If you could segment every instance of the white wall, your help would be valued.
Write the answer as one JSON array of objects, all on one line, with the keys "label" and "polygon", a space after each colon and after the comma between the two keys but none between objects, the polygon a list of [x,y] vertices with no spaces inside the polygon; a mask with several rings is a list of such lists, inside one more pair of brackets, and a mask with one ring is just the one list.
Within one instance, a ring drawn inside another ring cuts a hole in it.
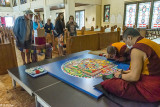
[{"label": "white wall", "polygon": [[20,12],[13,12],[13,8],[9,7],[0,7],[0,16],[2,17],[7,16],[11,16],[15,18],[16,18],[24,13]]},{"label": "white wall", "polygon": [[0,7],[0,12],[13,12],[13,11],[12,7]]},{"label": "white wall", "polygon": [[[101,17],[100,13],[101,12],[97,13],[96,12],[98,8],[95,6],[97,5],[101,5],[102,1],[103,0],[75,0],[75,4],[76,3],[91,4],[92,4],[92,5],[77,7],[76,6],[75,10],[85,10],[85,24],[86,28],[91,28],[89,27],[93,26],[95,27],[96,25],[100,26],[101,22],[100,24],[101,20],[100,22]],[[46,0],[44,3],[44,0],[37,0],[35,1],[29,2],[25,4],[19,5],[15,7],[13,7],[13,11],[18,13],[14,15],[15,17],[19,16],[23,14],[22,12],[27,9],[33,9],[44,8],[45,2],[47,6],[53,6],[61,4],[65,1],[63,0]],[[56,13],[63,12],[64,12],[64,18],[65,16],[65,10],[63,9],[59,10],[55,10],[50,12],[50,16],[52,23],[55,23],[56,15]],[[42,18],[43,13],[44,12],[40,12],[41,16]],[[94,21],[92,21],[93,19],[94,17]],[[87,22],[86,20],[87,17]]]},{"label": "white wall", "polygon": [[64,18],[65,16],[65,10],[63,9],[59,9],[61,10],[55,10],[50,12],[50,18],[53,24],[55,24],[56,17],[56,13],[64,12]]},{"label": "white wall", "polygon": [[102,1],[100,0],[75,0],[75,4],[76,3],[89,4],[95,4],[93,5],[97,4],[95,5],[101,5]]},{"label": "white wall", "polygon": [[[88,5],[90,6],[86,6],[76,7],[75,9],[76,11],[81,10],[85,10],[85,27],[87,28],[91,28],[91,26],[96,26],[96,5]],[[94,21],[91,20],[94,18]],[[86,20],[87,17],[87,22]]]},{"label": "white wall", "polygon": [[13,15],[13,9],[10,7],[0,7],[0,16],[4,17],[5,16],[9,16]]},{"label": "white wall", "polygon": [[[85,24],[86,28],[91,28],[89,27],[94,26],[95,27],[98,22],[96,23],[97,20],[96,19],[97,16],[98,15],[99,21],[100,23],[100,19],[99,16],[100,18],[99,14],[97,14],[96,16],[96,8],[97,10],[96,5],[88,5],[86,6],[77,7],[76,6],[75,11],[81,10],[85,10]],[[56,13],[64,12],[64,18],[65,16],[65,10],[63,9],[59,9],[61,10],[55,10],[51,11],[51,17],[52,23],[55,23],[56,15]],[[94,21],[91,20],[94,18]],[[87,22],[86,20],[87,17]]]}]

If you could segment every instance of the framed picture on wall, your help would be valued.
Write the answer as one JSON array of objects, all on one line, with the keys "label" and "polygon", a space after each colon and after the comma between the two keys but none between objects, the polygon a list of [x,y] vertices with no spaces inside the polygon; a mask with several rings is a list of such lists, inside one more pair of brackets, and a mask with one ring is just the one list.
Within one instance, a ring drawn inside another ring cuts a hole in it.
[{"label": "framed picture on wall", "polygon": [[110,20],[110,5],[104,5],[104,14],[103,18],[104,16],[103,21],[105,22],[109,22]]}]

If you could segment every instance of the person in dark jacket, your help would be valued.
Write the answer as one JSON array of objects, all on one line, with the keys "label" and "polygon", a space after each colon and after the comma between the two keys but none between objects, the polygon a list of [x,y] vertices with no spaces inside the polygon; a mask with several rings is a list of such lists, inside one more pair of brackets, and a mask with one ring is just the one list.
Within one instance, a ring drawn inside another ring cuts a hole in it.
[{"label": "person in dark jacket", "polygon": [[61,40],[65,40],[63,38],[64,36],[65,26],[63,13],[59,13],[59,14],[56,20],[55,25],[55,29],[57,33],[57,35],[53,35],[56,37],[54,37],[55,41],[57,36],[58,38],[58,47],[59,55],[62,56],[64,55],[63,48],[63,44],[62,46],[63,43],[61,42],[65,42]]},{"label": "person in dark jacket", "polygon": [[56,20],[55,25],[55,29],[58,34],[59,37],[61,34],[64,35],[65,26],[64,17],[63,13],[59,13],[59,14]]}]

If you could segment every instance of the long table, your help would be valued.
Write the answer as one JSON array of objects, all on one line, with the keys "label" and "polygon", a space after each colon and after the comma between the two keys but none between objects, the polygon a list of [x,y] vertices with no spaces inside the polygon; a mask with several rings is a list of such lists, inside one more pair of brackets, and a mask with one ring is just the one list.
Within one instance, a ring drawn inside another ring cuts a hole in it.
[{"label": "long table", "polygon": [[142,106],[148,107],[152,107],[154,105],[150,104],[137,102],[134,102],[122,99],[120,101],[120,99],[109,95],[108,97],[103,96],[99,99],[97,100],[94,98],[72,87],[53,77],[48,74],[35,78],[30,77],[29,75],[24,72],[25,69],[50,63],[62,60],[68,58],[85,54],[89,52],[90,51],[85,51],[81,52],[65,56],[66,57],[59,57],[54,59],[50,59],[39,62],[33,63],[29,65],[26,65],[15,68],[9,69],[8,72],[12,79],[13,86],[15,89],[16,85],[16,82],[28,92],[31,96],[35,96],[36,107],[42,106],[47,107],[53,107],[51,106],[58,107],[116,107],[123,106],[127,105],[124,103],[128,103],[127,106],[130,105],[130,107],[135,106],[135,104]]}]

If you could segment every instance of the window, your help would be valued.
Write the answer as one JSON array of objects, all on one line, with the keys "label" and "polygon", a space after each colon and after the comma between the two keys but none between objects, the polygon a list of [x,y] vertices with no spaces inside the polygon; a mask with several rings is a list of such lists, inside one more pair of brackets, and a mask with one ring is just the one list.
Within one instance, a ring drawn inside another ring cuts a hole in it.
[{"label": "window", "polygon": [[137,27],[140,28],[146,28],[147,25],[149,25],[150,11],[151,6],[151,2],[148,2],[144,3],[140,3],[139,6],[138,18]]},{"label": "window", "polygon": [[160,1],[155,1],[154,3],[153,14],[152,19],[152,23],[151,28],[160,28]]},{"label": "window", "polygon": [[[150,28],[160,28],[160,1],[158,0],[150,0],[149,2],[149,0],[146,2],[132,2],[131,4],[127,3],[125,8],[125,14],[124,19],[125,17],[124,24],[127,27],[134,27],[132,26],[137,25],[137,28],[146,28],[148,24],[149,29]],[[152,1],[154,2],[151,2]]]},{"label": "window", "polygon": [[81,28],[84,27],[85,14],[84,11],[76,11],[76,15],[75,13],[76,17],[75,15],[77,25],[79,26],[79,29],[83,29]]},{"label": "window", "polygon": [[109,22],[110,16],[110,5],[105,5],[104,8],[104,19],[103,17],[104,22]]},{"label": "window", "polygon": [[0,17],[0,26],[13,27],[14,23],[14,21],[13,17],[9,16],[5,16],[7,17]]},{"label": "window", "polygon": [[135,25],[136,11],[136,4],[128,4],[130,5],[126,5],[126,13],[125,22],[125,26],[129,27],[133,27]]},{"label": "window", "polygon": [[5,17],[6,28],[7,27],[13,27],[14,21],[13,22],[13,17],[10,17],[9,16]]}]

